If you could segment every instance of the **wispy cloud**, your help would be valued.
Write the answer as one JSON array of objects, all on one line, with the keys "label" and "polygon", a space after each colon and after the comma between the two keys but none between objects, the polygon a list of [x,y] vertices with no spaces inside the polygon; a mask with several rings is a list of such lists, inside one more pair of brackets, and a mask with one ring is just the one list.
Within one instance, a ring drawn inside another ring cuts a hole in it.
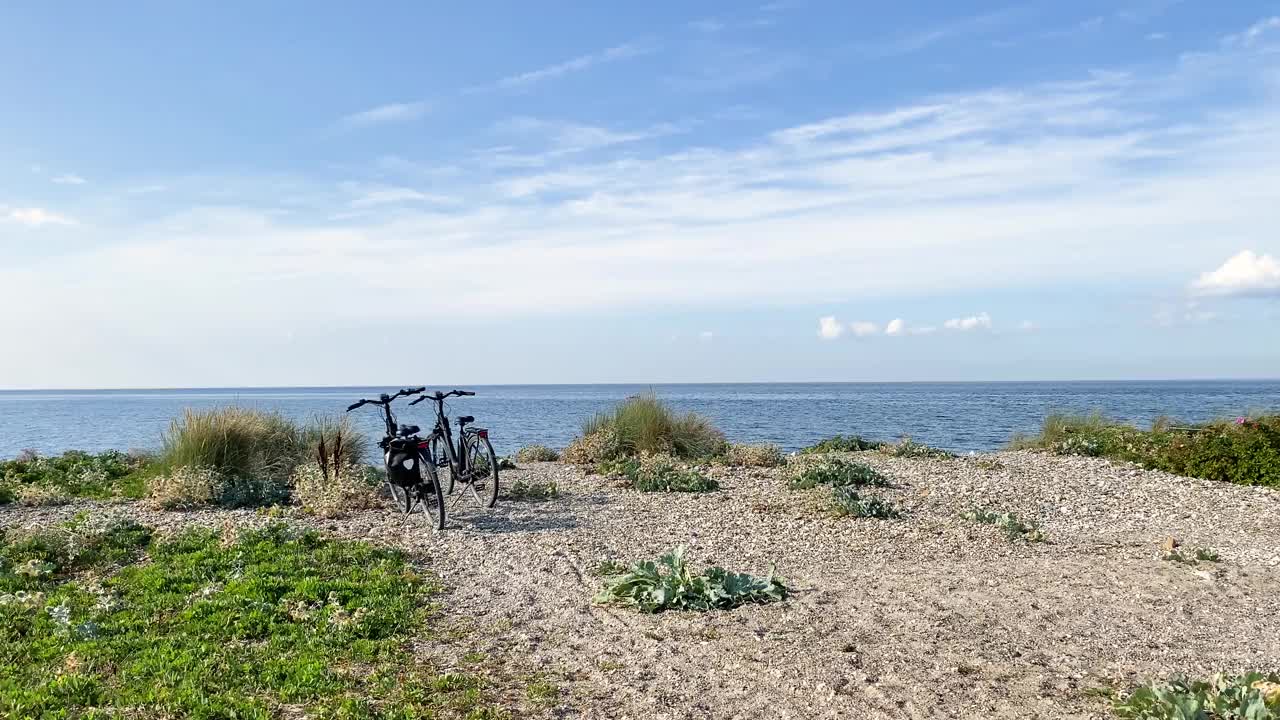
[{"label": "wispy cloud", "polygon": [[597,66],[648,54],[657,50],[656,46],[648,43],[634,42],[611,47],[601,51],[579,56],[569,60],[526,72],[521,73],[503,78],[496,83],[497,87],[505,89],[521,89],[570,74],[584,71]]},{"label": "wispy cloud", "polygon": [[976,315],[950,319],[943,323],[944,329],[961,331],[992,330],[992,320],[990,314],[983,312]]},{"label": "wispy cloud", "polygon": [[75,221],[67,217],[39,207],[27,207],[6,209],[0,208],[9,220],[29,227],[36,228],[48,225],[75,225]]},{"label": "wispy cloud", "polygon": [[83,177],[75,174],[62,174],[51,179],[52,182],[56,184],[73,185],[81,185],[87,182]]},{"label": "wispy cloud", "polygon": [[1025,15],[1026,9],[1011,7],[995,11],[968,17],[946,23],[901,34],[873,43],[864,43],[857,45],[855,49],[865,55],[873,57],[890,57],[910,54],[924,50],[934,45],[960,38],[988,32],[1006,26]]},{"label": "wispy cloud", "polygon": [[413,121],[423,117],[430,109],[429,104],[424,101],[392,103],[375,107],[345,116],[338,121],[338,127],[342,129],[359,129],[387,124]]}]

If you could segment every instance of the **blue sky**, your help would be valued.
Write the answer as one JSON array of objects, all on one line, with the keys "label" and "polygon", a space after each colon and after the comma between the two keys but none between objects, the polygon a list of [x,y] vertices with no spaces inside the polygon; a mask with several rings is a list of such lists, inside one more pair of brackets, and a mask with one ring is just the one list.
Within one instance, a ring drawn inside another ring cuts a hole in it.
[{"label": "blue sky", "polygon": [[9,342],[0,354],[0,388],[431,383],[1276,377],[1280,347],[1280,2],[1171,0],[1066,3],[904,2],[885,4],[784,0],[753,3],[205,3],[137,2],[111,8],[50,1],[0,9],[0,314]]}]

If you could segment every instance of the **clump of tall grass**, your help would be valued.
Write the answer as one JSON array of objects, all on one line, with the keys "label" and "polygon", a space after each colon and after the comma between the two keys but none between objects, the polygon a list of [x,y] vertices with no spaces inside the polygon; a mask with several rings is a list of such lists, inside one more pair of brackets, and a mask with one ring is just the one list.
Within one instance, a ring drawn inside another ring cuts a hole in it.
[{"label": "clump of tall grass", "polygon": [[174,420],[165,436],[160,463],[170,469],[184,467],[208,468],[223,474],[276,480],[285,485],[295,467],[303,461],[306,448],[302,431],[294,422],[277,413],[231,406],[204,411],[186,409],[182,417]]},{"label": "clump of tall grass", "polygon": [[664,454],[683,459],[698,459],[709,458],[723,453],[727,445],[724,434],[707,419],[695,413],[678,414],[651,393],[629,398],[610,411],[596,414],[583,423],[580,437],[568,446],[562,456],[569,462],[597,463],[623,456],[633,456],[643,453]]},{"label": "clump of tall grass", "polygon": [[1155,422],[1149,430],[1144,430],[1109,419],[1098,413],[1086,415],[1053,414],[1046,417],[1039,436],[1017,436],[1011,441],[1010,448],[1047,451],[1055,454],[1101,457],[1136,463],[1145,467],[1187,476],[1250,485],[1280,487],[1280,415],[1266,415],[1190,425],[1180,425],[1163,418]]}]

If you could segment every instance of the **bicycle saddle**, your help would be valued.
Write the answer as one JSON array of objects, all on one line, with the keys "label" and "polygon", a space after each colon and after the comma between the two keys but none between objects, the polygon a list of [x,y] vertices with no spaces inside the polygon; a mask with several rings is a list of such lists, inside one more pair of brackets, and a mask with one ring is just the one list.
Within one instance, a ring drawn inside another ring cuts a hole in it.
[{"label": "bicycle saddle", "polygon": [[420,431],[420,427],[416,425],[400,424],[398,430],[399,435],[406,436],[416,435]]},{"label": "bicycle saddle", "polygon": [[460,425],[469,423],[474,422],[475,418],[472,416],[461,416],[457,418],[457,421]]}]

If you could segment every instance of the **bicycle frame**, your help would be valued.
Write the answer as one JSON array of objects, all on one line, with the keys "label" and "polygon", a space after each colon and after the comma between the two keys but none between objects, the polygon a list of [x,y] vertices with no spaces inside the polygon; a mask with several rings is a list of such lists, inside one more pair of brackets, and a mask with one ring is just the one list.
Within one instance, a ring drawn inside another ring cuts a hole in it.
[{"label": "bicycle frame", "polygon": [[[468,460],[463,445],[465,432],[459,433],[456,449],[448,417],[444,413],[444,399],[429,398],[436,402],[436,425],[432,436],[441,438],[448,464],[456,478],[465,478],[468,470]],[[438,468],[444,465],[437,464]]]}]

